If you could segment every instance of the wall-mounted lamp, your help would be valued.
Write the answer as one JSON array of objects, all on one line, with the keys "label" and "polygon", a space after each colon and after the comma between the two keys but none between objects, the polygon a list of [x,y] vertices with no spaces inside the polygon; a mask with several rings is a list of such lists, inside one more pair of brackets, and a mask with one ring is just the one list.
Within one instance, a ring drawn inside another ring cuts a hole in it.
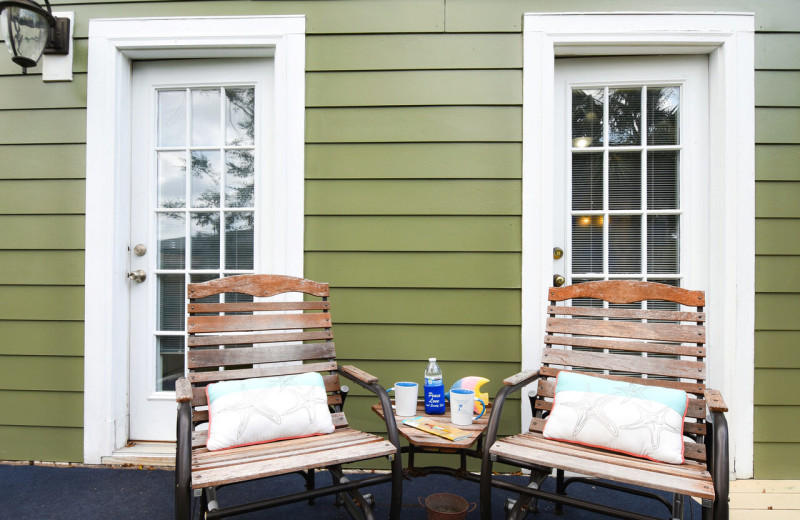
[{"label": "wall-mounted lamp", "polygon": [[58,54],[65,55],[69,53],[70,27],[70,19],[53,16],[49,0],[45,0],[46,8],[42,7],[32,0],[0,0],[0,24],[7,47],[12,56],[12,61],[23,68],[25,74],[28,67],[35,67],[42,54]]}]

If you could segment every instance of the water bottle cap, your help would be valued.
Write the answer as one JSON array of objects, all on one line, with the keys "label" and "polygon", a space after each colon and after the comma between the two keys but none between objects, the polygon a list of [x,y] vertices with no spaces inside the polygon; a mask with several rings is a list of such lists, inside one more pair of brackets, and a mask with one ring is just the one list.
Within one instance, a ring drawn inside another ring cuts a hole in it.
[{"label": "water bottle cap", "polygon": [[431,357],[430,359],[429,357],[429,362],[436,362],[436,358],[435,357]]}]

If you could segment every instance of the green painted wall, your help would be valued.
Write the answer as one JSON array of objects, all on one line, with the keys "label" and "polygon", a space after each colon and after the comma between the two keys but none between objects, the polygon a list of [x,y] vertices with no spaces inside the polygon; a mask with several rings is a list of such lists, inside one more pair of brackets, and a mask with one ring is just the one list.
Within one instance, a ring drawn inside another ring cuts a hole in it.
[{"label": "green painted wall", "polygon": [[[491,378],[491,391],[520,365],[522,12],[615,10],[748,11],[756,12],[756,214],[756,387],[755,466],[757,478],[800,478],[800,387],[800,329],[796,317],[800,311],[800,87],[800,3],[795,0],[673,0],[655,5],[635,0],[503,0],[129,1],[55,0],[55,9],[76,11],[74,82],[43,85],[38,67],[23,77],[9,59],[0,59],[0,285],[0,459],[78,460],[82,458],[84,157],[88,21],[93,18],[194,15],[307,14],[306,106],[306,276],[332,282],[339,355],[386,379],[418,378],[428,355],[440,357],[447,379],[479,373]],[[352,421],[372,430],[380,425],[365,411],[370,399],[356,391],[348,406]],[[502,429],[510,433],[518,428],[518,417],[510,413]]]}]

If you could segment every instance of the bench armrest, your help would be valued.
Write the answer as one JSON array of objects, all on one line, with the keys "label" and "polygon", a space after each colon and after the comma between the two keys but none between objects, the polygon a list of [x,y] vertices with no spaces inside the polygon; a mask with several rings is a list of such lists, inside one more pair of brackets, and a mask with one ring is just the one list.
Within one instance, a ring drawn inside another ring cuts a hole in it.
[{"label": "bench armrest", "polygon": [[503,384],[507,386],[516,386],[521,383],[525,385],[539,377],[539,370],[525,370],[507,378],[503,380]]},{"label": "bench armrest", "polygon": [[187,379],[183,377],[181,377],[176,380],[176,401],[180,403],[183,402],[190,402],[193,398],[193,394],[192,390],[191,385]]},{"label": "bench armrest", "polygon": [[340,366],[338,370],[341,375],[353,381],[359,385],[377,395],[381,403],[385,423],[389,440],[398,450],[396,457],[400,459],[400,443],[398,431],[390,400],[387,392],[378,382],[378,378],[352,365]]},{"label": "bench armrest", "polygon": [[339,366],[339,372],[346,377],[358,383],[362,383],[368,385],[372,385],[378,383],[378,378],[352,365]]},{"label": "bench armrest", "polygon": [[706,389],[704,393],[705,397],[710,412],[727,412],[728,408],[719,391],[711,389]]}]

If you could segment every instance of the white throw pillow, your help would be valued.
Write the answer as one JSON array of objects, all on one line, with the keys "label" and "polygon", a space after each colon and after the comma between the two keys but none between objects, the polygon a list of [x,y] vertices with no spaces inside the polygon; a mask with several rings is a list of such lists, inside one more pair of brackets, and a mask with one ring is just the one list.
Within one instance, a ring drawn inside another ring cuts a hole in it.
[{"label": "white throw pillow", "polygon": [[603,448],[653,460],[677,464],[684,463],[684,450],[683,427],[688,404],[688,396],[684,391],[616,381],[563,371],[558,374],[553,408],[546,422],[543,433],[546,438]]},{"label": "white throw pillow", "polygon": [[322,377],[316,372],[296,375],[258,378],[244,380],[226,381],[210,384],[206,389],[209,408],[209,432],[206,446],[211,451],[284,439],[331,433],[334,429],[327,401],[327,395]]}]

